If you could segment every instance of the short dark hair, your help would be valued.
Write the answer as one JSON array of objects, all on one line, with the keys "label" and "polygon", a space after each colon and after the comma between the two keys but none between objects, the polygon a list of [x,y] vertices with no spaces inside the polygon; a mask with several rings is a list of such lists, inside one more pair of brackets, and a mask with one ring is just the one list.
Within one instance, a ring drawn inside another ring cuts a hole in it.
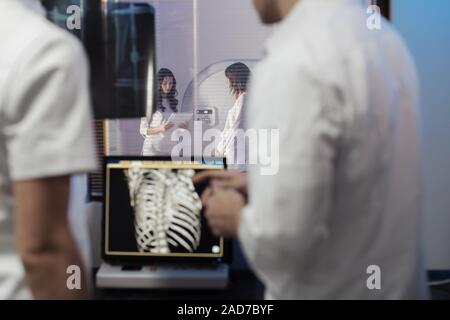
[{"label": "short dark hair", "polygon": [[251,73],[250,69],[243,63],[239,62],[231,65],[225,70],[225,75],[230,81],[230,90],[233,95],[237,97],[241,94],[247,91],[247,86]]}]

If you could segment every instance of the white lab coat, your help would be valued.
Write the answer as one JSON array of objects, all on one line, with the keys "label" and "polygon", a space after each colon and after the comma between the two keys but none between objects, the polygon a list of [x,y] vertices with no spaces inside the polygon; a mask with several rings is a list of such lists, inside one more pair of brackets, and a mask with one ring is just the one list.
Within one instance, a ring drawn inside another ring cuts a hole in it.
[{"label": "white lab coat", "polygon": [[[382,31],[367,30],[365,9],[355,0],[302,0],[279,27],[266,45],[267,56],[254,70],[247,117],[250,128],[261,129],[280,128],[280,166],[277,175],[265,176],[260,174],[261,166],[250,166],[249,183],[249,203],[242,213],[239,237],[249,262],[266,286],[267,298],[282,299],[401,299],[426,297],[423,266],[421,262],[419,223],[420,197],[418,125],[418,88],[414,66],[409,53],[396,32],[384,20]],[[376,284],[367,272],[369,265],[381,268],[381,290],[369,290],[367,283]]]},{"label": "white lab coat", "polygon": [[140,131],[141,134],[144,138],[142,153],[143,156],[171,155],[171,149],[174,143],[170,140],[173,132],[176,128],[173,127],[165,132],[161,133],[153,134],[148,134],[148,128],[155,128],[165,124],[173,113],[173,111],[168,105],[170,104],[166,103],[167,106],[162,110],[157,110],[153,115],[150,122],[147,118],[141,118]]},{"label": "white lab coat", "polygon": [[216,149],[216,155],[222,157],[227,157],[228,165],[234,168],[243,168],[246,163],[246,149],[245,144],[241,143],[236,144],[236,139],[239,129],[244,129],[243,122],[243,116],[246,93],[242,93],[237,98],[233,106],[228,112],[224,128],[221,135],[220,140]]},{"label": "white lab coat", "polygon": [[96,165],[93,142],[93,133],[91,128],[92,118],[90,107],[88,83],[89,83],[87,60],[80,43],[68,34],[45,20],[44,11],[37,0],[0,0],[0,38],[2,42],[0,53],[0,299],[20,299],[31,298],[30,290],[26,287],[23,266],[15,250],[13,219],[14,199],[12,193],[12,182],[83,172],[95,169]]}]

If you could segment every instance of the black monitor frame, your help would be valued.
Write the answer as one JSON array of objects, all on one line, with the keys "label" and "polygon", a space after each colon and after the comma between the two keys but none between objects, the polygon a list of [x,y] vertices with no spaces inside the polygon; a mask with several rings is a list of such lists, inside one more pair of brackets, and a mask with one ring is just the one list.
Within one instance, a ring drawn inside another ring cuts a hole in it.
[{"label": "black monitor frame", "polygon": [[[216,265],[224,263],[231,264],[232,260],[232,240],[223,238],[223,250],[224,254],[221,258],[211,257],[194,257],[190,258],[186,257],[154,256],[134,256],[112,255],[106,253],[106,197],[106,191],[107,185],[106,172],[107,164],[122,161],[174,161],[170,156],[164,157],[160,156],[156,157],[140,156],[110,156],[104,158],[103,165],[103,171],[105,178],[103,184],[102,219],[102,237],[101,246],[102,258],[104,262],[114,265],[131,266],[139,266],[161,264],[189,264]],[[176,159],[176,161],[204,161],[215,160],[213,159],[204,159],[200,157],[194,157],[187,159]],[[227,170],[227,166],[226,159],[220,159],[224,164],[224,169]]]},{"label": "black monitor frame", "polygon": [[370,0],[370,3],[375,5],[379,6],[384,17],[390,20],[391,18],[391,1],[389,0]]}]

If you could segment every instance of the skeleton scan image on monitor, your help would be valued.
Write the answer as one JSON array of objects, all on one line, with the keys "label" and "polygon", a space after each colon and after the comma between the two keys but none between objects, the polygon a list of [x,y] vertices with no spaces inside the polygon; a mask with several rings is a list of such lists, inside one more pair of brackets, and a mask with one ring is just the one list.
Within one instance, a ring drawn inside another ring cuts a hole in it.
[{"label": "skeleton scan image on monitor", "polygon": [[130,203],[134,210],[135,236],[139,252],[168,253],[177,251],[193,253],[199,247],[201,236],[201,215],[202,204],[199,196],[195,190],[192,180],[195,171],[190,169],[180,170],[174,170],[169,168],[153,169],[130,168],[123,170],[128,182],[130,197]]},{"label": "skeleton scan image on monitor", "polygon": [[209,163],[193,161],[173,161],[169,158],[164,160],[149,160],[143,156],[138,158],[144,160],[128,160],[123,157],[107,158],[105,170],[104,237],[104,256],[109,257],[159,257],[198,258],[221,259],[224,254],[224,239],[213,235],[205,218],[201,197],[208,184],[194,185],[192,176],[204,170],[223,170],[225,166],[223,160]]}]

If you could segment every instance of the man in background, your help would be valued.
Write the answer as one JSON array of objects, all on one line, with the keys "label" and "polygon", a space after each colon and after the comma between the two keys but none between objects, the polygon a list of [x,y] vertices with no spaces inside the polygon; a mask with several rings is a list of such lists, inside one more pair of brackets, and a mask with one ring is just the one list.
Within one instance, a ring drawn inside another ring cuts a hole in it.
[{"label": "man in background", "polygon": [[411,299],[427,297],[419,247],[419,221],[420,199],[418,123],[418,87],[414,64],[399,36],[384,19],[381,30],[368,30],[366,11],[360,0],[253,0],[263,22],[270,24],[282,22],[266,44],[266,56],[253,73],[247,117],[249,128],[260,130],[280,129],[279,173],[269,176],[261,175],[261,165],[249,165],[249,177],[236,173],[203,173],[195,178],[196,182],[211,179],[211,187],[202,196],[210,226],[217,235],[238,236],[249,262],[266,287],[267,298],[282,299]]},{"label": "man in background", "polygon": [[[0,5],[0,37],[2,44],[0,55],[0,299],[57,299],[88,298],[88,290],[85,271],[73,237],[70,232],[68,218],[68,202],[71,174],[92,170],[96,168],[91,127],[91,114],[88,90],[88,69],[85,56],[80,44],[68,34],[46,21],[43,9],[37,0],[1,0]],[[70,291],[67,284],[67,270],[80,270],[80,287]],[[68,268],[75,265],[75,269]]]}]

